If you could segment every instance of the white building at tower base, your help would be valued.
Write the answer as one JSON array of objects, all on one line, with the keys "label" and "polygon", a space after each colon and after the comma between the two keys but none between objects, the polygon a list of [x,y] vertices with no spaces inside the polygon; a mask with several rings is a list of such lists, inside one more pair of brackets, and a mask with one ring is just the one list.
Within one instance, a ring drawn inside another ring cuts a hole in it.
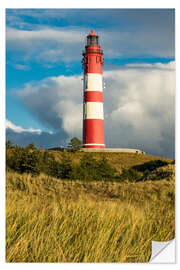
[{"label": "white building at tower base", "polygon": [[80,151],[85,152],[108,152],[123,153],[130,153],[143,154],[147,154],[144,151],[137,149],[120,148],[119,148],[81,148]]}]

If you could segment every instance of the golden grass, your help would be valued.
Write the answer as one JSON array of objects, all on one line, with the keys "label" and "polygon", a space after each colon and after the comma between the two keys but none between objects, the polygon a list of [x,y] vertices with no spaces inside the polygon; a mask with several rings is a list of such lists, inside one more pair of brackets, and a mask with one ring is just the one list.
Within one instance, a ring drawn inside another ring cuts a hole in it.
[{"label": "golden grass", "polygon": [[[65,181],[42,175],[35,177],[28,174],[21,175],[16,173],[7,172],[6,213],[6,258],[7,262],[147,262],[151,254],[151,240],[166,241],[174,238],[174,175],[170,181],[166,179],[159,181],[151,181],[135,183],[90,182],[86,183],[78,181]],[[170,164],[167,168],[174,171],[174,166]]]}]

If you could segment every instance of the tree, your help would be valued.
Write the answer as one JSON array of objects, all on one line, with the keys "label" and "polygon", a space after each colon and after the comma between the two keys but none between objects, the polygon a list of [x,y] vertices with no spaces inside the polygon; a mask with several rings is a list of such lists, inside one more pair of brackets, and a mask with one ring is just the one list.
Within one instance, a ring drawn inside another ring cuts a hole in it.
[{"label": "tree", "polygon": [[31,143],[27,145],[26,148],[27,150],[31,150],[29,149],[34,150],[36,149],[36,148],[34,144],[35,143]]},{"label": "tree", "polygon": [[40,173],[39,160],[39,152],[37,151],[33,151],[31,152],[24,149],[19,163],[19,167],[20,173],[24,173],[25,172],[27,173],[38,174]]},{"label": "tree", "polygon": [[13,144],[9,139],[6,143],[6,148],[9,149],[7,148],[12,148],[13,146]]},{"label": "tree", "polygon": [[77,138],[78,137],[73,137],[70,141],[68,145],[68,146],[72,151],[76,151],[80,149],[82,144],[82,141]]}]

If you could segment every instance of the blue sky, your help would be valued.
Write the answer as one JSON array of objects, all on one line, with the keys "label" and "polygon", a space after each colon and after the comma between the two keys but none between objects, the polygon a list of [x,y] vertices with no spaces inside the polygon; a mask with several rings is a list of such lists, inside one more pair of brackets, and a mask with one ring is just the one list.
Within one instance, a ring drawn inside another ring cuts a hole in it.
[{"label": "blue sky", "polygon": [[[106,87],[104,94],[104,100],[106,143],[108,147],[130,147],[143,146],[148,153],[174,157],[173,145],[174,141],[174,105],[173,101],[174,85],[174,68],[173,64],[175,60],[174,37],[175,33],[173,9],[32,9],[6,9],[6,89],[7,95],[6,99],[7,137],[16,143],[23,144],[33,141],[38,147],[43,140],[42,147],[57,146],[53,144],[66,144],[71,136],[81,137],[81,111],[82,79],[81,55],[85,42],[85,37],[93,27],[99,35],[102,48],[104,52],[105,63],[103,68]],[[146,100],[152,99],[155,103],[149,104],[144,108],[138,91],[142,91]],[[167,98],[166,110],[168,114],[165,122],[161,94],[163,97],[163,91]],[[144,112],[144,128],[134,124]],[[117,127],[115,134],[111,135],[109,120]],[[146,127],[147,122],[152,132],[146,134],[142,132]],[[129,108],[134,108],[134,113],[136,120],[132,118]],[[128,99],[133,87],[137,96],[132,99],[133,93]],[[132,140],[127,135],[130,131],[136,139]],[[147,88],[142,78],[146,78],[148,84],[151,89]],[[115,101],[113,95],[118,89],[118,97]],[[144,137],[139,141],[138,129]],[[163,85],[166,78],[168,82],[165,90]],[[21,126],[22,130],[17,132],[17,126]],[[41,134],[37,135],[35,130],[41,130]],[[127,114],[124,112],[127,107]],[[69,92],[69,97],[65,95]]]}]

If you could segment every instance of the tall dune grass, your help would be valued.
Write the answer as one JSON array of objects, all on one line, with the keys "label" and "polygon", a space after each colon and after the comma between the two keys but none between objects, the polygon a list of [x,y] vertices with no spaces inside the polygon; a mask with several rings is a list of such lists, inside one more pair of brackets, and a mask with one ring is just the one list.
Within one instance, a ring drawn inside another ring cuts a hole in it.
[{"label": "tall dune grass", "polygon": [[[147,262],[151,254],[151,240],[166,241],[174,238],[174,177],[170,180],[165,179],[160,181],[150,181],[135,183],[119,183],[95,182],[85,183],[78,181],[70,181],[60,180],[40,174],[37,178],[27,174],[22,175],[15,173],[7,172],[6,213],[6,258],[7,262]],[[174,170],[172,164],[170,169]]]}]

